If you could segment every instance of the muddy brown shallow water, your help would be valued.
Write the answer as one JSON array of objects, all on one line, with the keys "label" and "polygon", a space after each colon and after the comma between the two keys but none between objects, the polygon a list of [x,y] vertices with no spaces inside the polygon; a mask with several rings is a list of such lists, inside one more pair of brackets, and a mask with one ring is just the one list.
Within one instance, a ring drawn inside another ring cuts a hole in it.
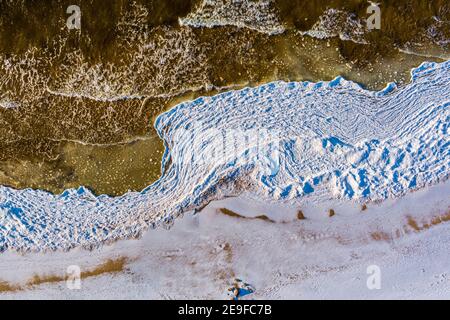
[{"label": "muddy brown shallow water", "polygon": [[[263,11],[227,7],[233,2],[222,0],[217,1],[225,10],[201,11],[203,0],[195,1],[158,0],[150,1],[81,1],[81,30],[68,30],[66,26],[66,9],[73,1],[22,1],[0,1],[0,161],[0,184],[21,188],[39,188],[58,193],[69,187],[87,186],[98,194],[118,195],[130,190],[141,190],[159,177],[163,145],[153,128],[153,122],[158,114],[184,100],[275,80],[296,81],[307,80],[311,81],[330,80],[339,75],[375,90],[383,88],[387,82],[395,81],[401,85],[409,82],[409,70],[425,60],[441,61],[448,58],[450,7],[447,1],[386,1],[381,4],[381,30],[366,30],[367,8],[370,4],[365,1],[263,1],[268,4]],[[226,25],[207,28],[180,24],[179,18],[192,17],[192,13],[217,23]],[[323,40],[303,33],[317,29],[327,32]],[[284,30],[273,34],[267,31],[271,25]],[[261,19],[268,22],[263,26],[251,24]],[[245,12],[245,19],[238,15]]]}]

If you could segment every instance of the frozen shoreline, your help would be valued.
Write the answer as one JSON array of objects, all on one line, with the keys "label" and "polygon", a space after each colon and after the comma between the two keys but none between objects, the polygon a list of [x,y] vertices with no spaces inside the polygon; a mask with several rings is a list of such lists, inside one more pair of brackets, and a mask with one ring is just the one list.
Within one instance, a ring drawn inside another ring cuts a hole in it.
[{"label": "frozen shoreline", "polygon": [[[64,282],[43,284],[15,292],[0,292],[0,299],[19,298],[78,298],[197,299],[226,298],[226,290],[236,276],[253,285],[257,289],[248,299],[302,299],[343,298],[370,299],[407,298],[411,299],[426,298],[449,299],[450,285],[448,269],[449,254],[448,250],[450,221],[444,221],[429,228],[422,227],[436,216],[450,215],[450,181],[406,195],[399,199],[391,199],[377,205],[373,204],[363,211],[359,205],[348,201],[324,203],[322,207],[302,207],[306,219],[299,221],[293,208],[253,201],[245,197],[231,198],[213,202],[197,214],[188,214],[178,220],[170,230],[159,229],[146,232],[141,239],[122,241],[90,251],[78,249],[68,252],[30,253],[23,255],[11,252],[3,253],[0,259],[0,280],[13,284],[23,284],[35,275],[63,275],[68,265],[79,265],[82,271],[91,269],[107,260],[125,256],[128,260],[124,272],[100,275],[82,280],[82,290],[69,290]],[[366,288],[367,268],[372,264],[381,269],[381,290],[370,290]],[[227,208],[241,214],[243,218],[231,217],[220,213],[220,208]],[[247,218],[264,214],[277,222]],[[390,234],[392,239],[376,238],[373,234]],[[336,216],[328,217],[328,211],[333,207]],[[420,230],[416,230],[410,219],[416,222]]]},{"label": "frozen shoreline", "polygon": [[[309,202],[313,205],[333,199],[348,199],[361,202],[383,200],[402,196],[410,191],[446,181],[449,174],[449,146],[450,94],[448,90],[450,62],[440,63],[425,63],[412,71],[412,83],[399,89],[392,83],[380,92],[368,91],[340,77],[328,82],[275,82],[253,88],[227,92],[180,104],[158,117],[155,126],[166,147],[162,163],[163,175],[159,180],[141,192],[131,192],[119,197],[95,196],[86,188],[70,189],[59,195],[28,189],[22,191],[0,186],[0,250],[25,251],[67,250],[77,247],[92,248],[122,239],[137,237],[150,227],[172,224],[173,219],[186,212],[200,209],[211,201],[247,192],[264,201],[289,202],[296,207]],[[248,144],[240,144],[218,161],[210,155],[224,144],[217,138],[230,133],[270,133],[260,139],[252,135]],[[265,153],[252,158],[247,157],[262,145]],[[276,144],[277,149],[264,148]],[[192,161],[193,156],[204,161]]]}]

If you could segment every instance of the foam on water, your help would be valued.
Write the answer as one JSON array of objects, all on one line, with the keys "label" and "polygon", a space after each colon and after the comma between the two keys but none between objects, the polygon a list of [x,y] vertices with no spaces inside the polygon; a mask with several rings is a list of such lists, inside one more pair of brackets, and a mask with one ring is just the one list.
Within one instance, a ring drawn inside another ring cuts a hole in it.
[{"label": "foam on water", "polygon": [[[70,32],[64,28],[59,36],[48,40],[47,46],[57,48],[53,50],[33,47],[22,54],[0,54],[0,101],[6,98],[19,100],[24,103],[34,103],[48,93],[65,97],[80,97],[98,101],[113,101],[129,99],[143,99],[147,97],[170,97],[209,86],[208,69],[205,51],[194,32],[188,28],[175,29],[164,25],[152,27],[147,24],[146,19],[149,13],[143,5],[133,4],[129,10],[123,13],[115,27],[116,43],[115,59],[92,62],[81,49],[70,48]],[[91,42],[89,34],[83,35]],[[61,25],[65,25],[65,21],[60,21]],[[60,63],[62,58],[65,63]]]},{"label": "foam on water", "polygon": [[212,27],[229,25],[239,27],[252,29],[261,32],[271,34],[278,34],[284,32],[284,28],[275,12],[272,0],[259,0],[255,1],[241,0],[203,0],[196,9],[185,17],[179,19],[180,25],[195,27]]},{"label": "foam on water", "polygon": [[433,18],[435,22],[427,28],[426,33],[427,37],[433,41],[433,42],[441,47],[446,48],[448,48],[450,44],[449,31],[450,33],[450,21],[440,18],[442,17],[434,16]]},{"label": "foam on water", "polygon": [[[198,99],[180,104],[157,118],[155,126],[166,147],[162,163],[163,175],[159,180],[141,192],[131,192],[119,197],[95,196],[85,188],[67,190],[59,196],[38,190],[17,190],[0,186],[0,248],[14,250],[68,249],[77,246],[93,247],[109,241],[137,236],[148,227],[157,225],[170,226],[174,218],[185,212],[201,208],[210,201],[243,192],[263,200],[298,205],[332,199],[349,199],[355,201],[379,200],[403,195],[408,191],[446,180],[449,176],[450,154],[449,130],[450,120],[450,61],[439,64],[426,62],[412,72],[412,83],[399,89],[392,83],[380,92],[367,91],[356,84],[339,77],[329,82],[276,82]],[[221,154],[226,135],[230,133],[251,133],[244,144],[232,143],[233,148]],[[252,151],[261,145],[265,151],[254,157]],[[255,136],[254,132],[265,133],[262,140]]]},{"label": "foam on water", "polygon": [[305,35],[320,39],[326,39],[335,37],[339,37],[341,40],[348,41],[352,41],[356,43],[366,44],[365,35],[368,30],[365,26],[365,21],[360,19],[355,15],[341,10],[332,8],[327,10],[320,16],[318,21],[314,24],[310,30],[301,33]]}]

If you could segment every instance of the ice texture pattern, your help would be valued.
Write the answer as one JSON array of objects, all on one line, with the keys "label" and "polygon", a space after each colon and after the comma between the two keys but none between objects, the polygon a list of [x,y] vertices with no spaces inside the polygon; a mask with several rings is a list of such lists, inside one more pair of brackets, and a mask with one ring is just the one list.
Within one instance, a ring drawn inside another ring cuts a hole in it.
[{"label": "ice texture pattern", "polygon": [[[138,236],[149,227],[161,225],[169,227],[178,215],[203,208],[209,201],[243,193],[268,201],[300,205],[305,202],[318,202],[328,199],[348,199],[352,201],[380,200],[401,196],[409,191],[446,180],[449,176],[450,72],[450,61],[442,63],[424,63],[412,71],[411,83],[401,88],[389,83],[383,91],[373,92],[340,77],[328,82],[274,82],[251,88],[228,92],[179,104],[156,119],[155,126],[166,147],[162,162],[162,178],[141,192],[130,192],[118,197],[95,196],[87,188],[71,189],[59,195],[32,189],[17,190],[7,187],[0,187],[0,250],[35,251],[67,249],[79,246],[90,248],[120,239]],[[234,145],[233,152],[226,152],[217,157],[217,150],[222,150],[223,138],[229,132],[256,132],[269,132],[268,139],[256,139],[252,134],[245,144]],[[253,158],[251,150],[261,144],[266,146],[276,144],[276,149],[268,148]]]}]

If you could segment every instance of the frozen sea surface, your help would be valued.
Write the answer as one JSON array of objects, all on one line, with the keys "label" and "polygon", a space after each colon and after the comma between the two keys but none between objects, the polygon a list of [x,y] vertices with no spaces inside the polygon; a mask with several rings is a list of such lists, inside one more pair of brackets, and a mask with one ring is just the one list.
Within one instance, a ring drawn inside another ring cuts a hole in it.
[{"label": "frozen sea surface", "polygon": [[159,180],[141,192],[131,192],[119,197],[95,196],[85,188],[67,190],[59,196],[38,190],[16,190],[0,186],[0,249],[5,250],[32,250],[67,249],[78,246],[91,247],[119,239],[138,236],[150,226],[163,225],[170,226],[174,218],[183,213],[201,208],[211,201],[245,192],[248,196],[272,202],[286,203],[299,206],[332,199],[359,201],[378,200],[401,196],[410,191],[446,180],[449,174],[450,74],[450,60],[441,64],[425,63],[413,70],[411,84],[398,89],[393,83],[380,92],[367,91],[356,84],[339,77],[329,82],[277,82],[182,103],[158,117],[155,126],[166,146],[162,164],[163,174]]}]

